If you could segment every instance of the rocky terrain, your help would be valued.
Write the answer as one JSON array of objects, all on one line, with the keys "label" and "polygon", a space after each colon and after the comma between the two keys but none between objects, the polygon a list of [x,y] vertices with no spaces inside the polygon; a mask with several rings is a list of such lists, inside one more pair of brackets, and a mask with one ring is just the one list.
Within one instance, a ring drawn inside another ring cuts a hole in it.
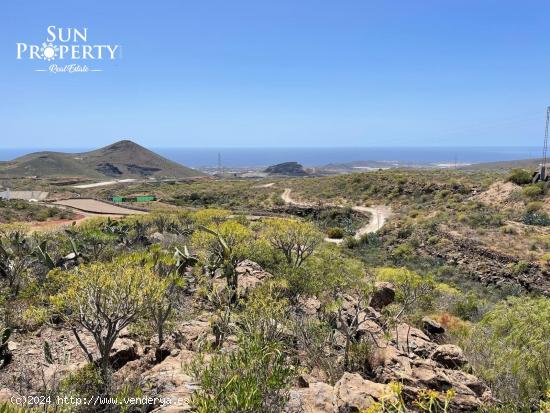
[{"label": "rocky terrain", "polygon": [[474,240],[465,238],[457,234],[452,234],[441,230],[438,234],[440,242],[436,245],[425,244],[420,248],[427,256],[441,258],[445,263],[458,267],[475,280],[487,285],[493,285],[502,287],[507,285],[523,291],[536,293],[550,296],[550,271],[537,263],[522,261],[516,257],[492,250]]},{"label": "rocky terrain", "polygon": [[[359,312],[361,325],[356,334],[371,336],[375,346],[369,361],[368,374],[346,372],[332,385],[326,382],[326,377],[321,371],[309,370],[300,375],[289,392],[287,412],[301,411],[323,413],[358,412],[369,408],[374,402],[393,397],[390,383],[398,382],[403,384],[403,396],[413,401],[424,390],[434,390],[441,393],[453,390],[452,412],[476,411],[482,405],[492,401],[491,393],[483,382],[468,372],[468,363],[459,347],[445,343],[445,329],[433,320],[424,319],[424,331],[401,322],[388,336],[384,333],[382,310],[394,300],[395,292],[390,283],[378,284],[370,306]],[[191,411],[187,402],[197,384],[187,369],[198,357],[200,349],[215,342],[208,312],[202,312],[203,304],[194,301],[193,307],[199,311],[193,319],[179,325],[160,349],[152,342],[144,342],[134,333],[127,331],[120,334],[113,347],[110,358],[114,371],[114,380],[120,383],[131,383],[150,390],[149,396],[171,400],[164,405],[149,406],[157,412],[180,412]],[[47,325],[32,333],[21,331],[14,334],[8,344],[12,354],[12,360],[0,376],[0,399],[8,401],[13,396],[43,393],[55,388],[67,375],[86,365],[87,359],[72,334],[61,326]],[[246,261],[237,268],[241,278],[241,291],[245,295],[258,285],[273,277],[254,262]],[[316,318],[321,305],[315,297],[303,297],[299,305],[294,308],[295,313],[307,318]],[[357,315],[357,303],[352,296],[347,296],[344,308],[344,319],[350,320]],[[341,357],[345,339],[342,335],[336,337],[332,350]],[[89,348],[93,348],[93,339],[87,332],[80,331],[81,339]],[[224,345],[228,349],[235,347],[235,338],[229,337]],[[53,356],[45,357],[45,342],[49,345]]]}]

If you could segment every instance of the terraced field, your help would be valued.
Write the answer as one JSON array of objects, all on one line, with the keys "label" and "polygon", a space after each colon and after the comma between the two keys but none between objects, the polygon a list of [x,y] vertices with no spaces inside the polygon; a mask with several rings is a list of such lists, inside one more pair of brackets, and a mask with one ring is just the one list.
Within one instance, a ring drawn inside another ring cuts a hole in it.
[{"label": "terraced field", "polygon": [[69,199],[56,201],[55,204],[70,207],[82,211],[91,213],[111,215],[121,215],[144,214],[147,212],[122,207],[114,205],[94,199],[87,199],[83,198],[81,199]]}]

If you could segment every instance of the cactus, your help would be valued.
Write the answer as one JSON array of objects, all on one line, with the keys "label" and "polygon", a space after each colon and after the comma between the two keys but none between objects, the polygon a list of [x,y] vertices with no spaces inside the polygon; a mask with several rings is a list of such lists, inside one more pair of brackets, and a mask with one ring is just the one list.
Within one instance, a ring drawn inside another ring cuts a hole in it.
[{"label": "cactus", "polygon": [[37,255],[38,257],[46,267],[50,270],[54,268],[55,268],[55,263],[47,251],[47,245],[46,241],[41,242],[37,247]]},{"label": "cactus", "polygon": [[219,247],[219,251],[212,256],[213,260],[212,264],[214,268],[221,268],[226,279],[227,285],[232,292],[232,297],[231,302],[236,304],[237,298],[238,278],[238,274],[236,271],[236,263],[233,258],[232,253],[232,247],[230,247],[224,238],[221,233],[213,230],[202,225],[198,225],[198,229],[208,233],[216,237]]},{"label": "cactus", "polygon": [[0,368],[8,364],[11,360],[11,352],[8,346],[8,341],[11,335],[12,330],[9,328],[4,328],[0,336]]},{"label": "cactus", "polygon": [[183,252],[176,247],[175,250],[174,257],[178,263],[176,265],[179,273],[185,270],[186,267],[190,266],[194,266],[198,261],[198,257],[195,255],[191,255],[186,245],[183,246]]},{"label": "cactus", "polygon": [[51,348],[48,341],[44,341],[43,348],[44,357],[47,364],[54,364],[54,358],[52,353]]}]

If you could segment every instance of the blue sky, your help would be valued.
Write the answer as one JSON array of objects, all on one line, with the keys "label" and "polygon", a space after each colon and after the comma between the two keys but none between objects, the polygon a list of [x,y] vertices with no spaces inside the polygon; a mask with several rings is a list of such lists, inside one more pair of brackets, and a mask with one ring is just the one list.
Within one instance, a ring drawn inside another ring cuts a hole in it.
[{"label": "blue sky", "polygon": [[[385,1],[354,0],[342,1],[279,0],[187,1],[7,1],[0,8],[0,98],[0,141],[3,148],[97,147],[126,137],[152,147],[326,146],[539,145],[543,135],[545,108],[550,102],[549,3],[544,1],[429,0]],[[104,72],[67,74],[33,71],[48,66],[45,62],[16,59],[16,42],[43,43],[47,26],[88,28],[88,44],[120,44],[124,50],[121,60],[93,63]]]}]

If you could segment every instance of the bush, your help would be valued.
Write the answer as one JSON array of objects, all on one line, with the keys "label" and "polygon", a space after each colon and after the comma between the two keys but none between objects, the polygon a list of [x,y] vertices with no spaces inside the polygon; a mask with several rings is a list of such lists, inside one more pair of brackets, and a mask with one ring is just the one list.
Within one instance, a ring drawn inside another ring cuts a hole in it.
[{"label": "bush", "polygon": [[344,231],[340,228],[336,227],[329,227],[326,232],[328,237],[328,238],[335,239],[342,239],[344,235]]},{"label": "bush", "polygon": [[471,334],[470,343],[465,346],[477,373],[488,381],[497,399],[515,404],[518,412],[529,408],[543,397],[550,381],[550,347],[547,342],[550,335],[550,300],[542,298],[515,297],[498,304],[491,312],[487,313]]},{"label": "bush", "polygon": [[507,180],[514,183],[518,185],[523,185],[528,184],[532,182],[532,174],[528,171],[524,169],[513,169]]},{"label": "bush", "polygon": [[523,223],[528,225],[545,226],[550,226],[550,218],[545,212],[541,211],[538,211],[534,212],[527,212],[523,217]]},{"label": "bush", "polygon": [[543,193],[543,190],[539,185],[533,184],[529,185],[528,185],[523,188],[523,195],[527,198],[535,198],[539,196]]},{"label": "bush", "polygon": [[526,212],[535,212],[541,210],[543,206],[543,203],[539,201],[532,201],[534,202],[529,202],[526,206]]},{"label": "bush", "polygon": [[206,366],[203,360],[199,359],[194,362],[191,368],[191,372],[198,382],[200,387],[191,397],[190,404],[193,410],[198,413],[207,413],[212,412],[223,413],[244,412],[275,413],[282,412],[288,400],[288,388],[294,375],[294,368],[287,363],[285,355],[278,343],[274,342],[267,342],[256,336],[249,336],[240,340],[238,349],[228,353],[217,353]]}]

